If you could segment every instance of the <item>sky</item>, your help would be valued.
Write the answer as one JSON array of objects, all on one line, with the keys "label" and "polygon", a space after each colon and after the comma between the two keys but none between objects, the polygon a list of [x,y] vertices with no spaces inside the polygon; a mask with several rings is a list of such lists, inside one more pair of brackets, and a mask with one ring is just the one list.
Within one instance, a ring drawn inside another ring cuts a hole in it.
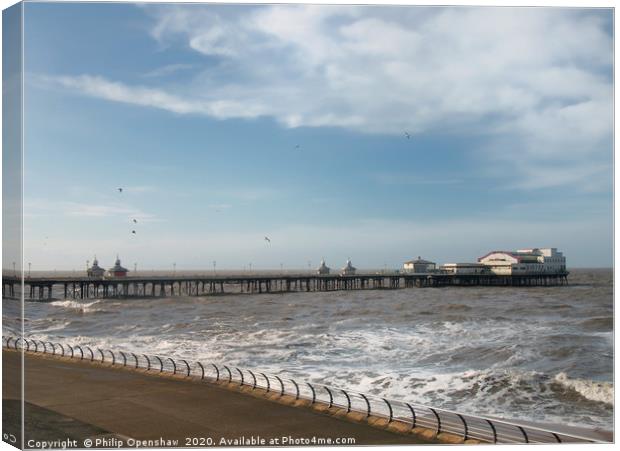
[{"label": "sky", "polygon": [[308,268],[324,258],[329,266],[342,267],[348,258],[359,268],[396,268],[417,255],[438,262],[472,261],[491,250],[556,246],[567,255],[569,267],[612,266],[613,152],[612,9],[543,8],[257,5],[26,3],[25,8],[24,258],[34,269],[80,269],[96,254],[102,266],[111,267],[117,254],[128,268],[179,269],[220,268]]}]

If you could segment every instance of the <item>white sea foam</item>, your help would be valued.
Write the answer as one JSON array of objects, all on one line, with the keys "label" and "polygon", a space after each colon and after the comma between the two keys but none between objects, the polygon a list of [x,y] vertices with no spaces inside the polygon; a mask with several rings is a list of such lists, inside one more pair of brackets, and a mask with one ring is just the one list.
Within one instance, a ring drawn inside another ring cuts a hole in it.
[{"label": "white sea foam", "polygon": [[93,306],[100,303],[100,300],[96,300],[92,302],[82,302],[71,300],[65,300],[61,301],[54,301],[50,303],[50,305],[70,309],[76,310],[84,312],[94,311],[96,310]]},{"label": "white sea foam", "polygon": [[568,377],[566,373],[562,372],[555,376],[553,380],[558,383],[567,388],[575,391],[585,398],[590,400],[605,403],[614,406],[614,390],[613,383],[607,382],[602,382],[580,379],[572,379]]}]

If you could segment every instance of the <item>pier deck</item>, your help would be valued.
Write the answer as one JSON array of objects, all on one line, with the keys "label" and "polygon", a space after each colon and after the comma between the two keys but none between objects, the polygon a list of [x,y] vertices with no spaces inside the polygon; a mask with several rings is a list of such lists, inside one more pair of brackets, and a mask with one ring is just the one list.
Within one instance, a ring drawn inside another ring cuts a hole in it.
[{"label": "pier deck", "polygon": [[[568,283],[567,278],[568,272],[550,274],[508,275],[482,274],[469,275],[434,273],[395,273],[379,274],[373,273],[349,275],[286,274],[274,275],[180,276],[132,277],[97,279],[85,277],[24,278],[24,299],[33,300],[107,298],[183,296],[200,296],[227,293],[262,293],[389,289],[458,286],[505,286],[518,287],[563,285]],[[17,277],[2,277],[2,297],[20,297],[21,279]]]}]

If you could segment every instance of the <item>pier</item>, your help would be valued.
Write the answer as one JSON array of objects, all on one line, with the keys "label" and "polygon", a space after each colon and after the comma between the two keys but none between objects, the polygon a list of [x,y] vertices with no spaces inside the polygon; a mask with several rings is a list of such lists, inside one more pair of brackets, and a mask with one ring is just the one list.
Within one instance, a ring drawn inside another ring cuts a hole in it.
[{"label": "pier", "polygon": [[[105,278],[99,279],[84,277],[24,278],[24,296],[25,300],[42,301],[61,298],[70,299],[148,297],[201,296],[227,293],[240,294],[343,291],[348,290],[369,290],[443,287],[456,286],[468,287],[477,286],[491,286],[522,287],[566,285],[568,272],[548,274],[544,273],[512,275],[480,274],[464,275],[460,274],[428,273],[399,274],[395,273],[378,274],[332,275],[305,274],[287,275],[282,274],[276,275],[178,276]],[[2,284],[2,297],[18,298],[22,280],[18,277],[3,277]]]}]

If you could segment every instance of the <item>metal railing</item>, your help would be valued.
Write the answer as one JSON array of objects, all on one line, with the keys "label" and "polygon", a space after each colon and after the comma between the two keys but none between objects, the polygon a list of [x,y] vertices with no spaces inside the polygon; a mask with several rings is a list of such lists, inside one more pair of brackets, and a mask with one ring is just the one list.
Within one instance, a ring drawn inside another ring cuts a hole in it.
[{"label": "metal railing", "polygon": [[387,423],[398,422],[407,425],[410,429],[423,428],[434,432],[435,437],[442,433],[448,433],[459,437],[464,441],[471,439],[489,443],[593,443],[593,439],[500,420],[464,414],[438,408],[373,396],[341,388],[314,383],[297,381],[293,379],[223,364],[207,363],[178,358],[106,349],[84,345],[73,345],[9,336],[2,336],[3,347],[37,353],[44,353],[76,359],[134,368],[159,373],[168,373],[196,377],[209,382],[224,382],[264,390],[279,397],[286,395],[308,401],[312,404],[322,403],[330,408],[335,407],[343,409],[348,413],[354,412],[363,414],[367,418],[372,416],[386,419]]}]

